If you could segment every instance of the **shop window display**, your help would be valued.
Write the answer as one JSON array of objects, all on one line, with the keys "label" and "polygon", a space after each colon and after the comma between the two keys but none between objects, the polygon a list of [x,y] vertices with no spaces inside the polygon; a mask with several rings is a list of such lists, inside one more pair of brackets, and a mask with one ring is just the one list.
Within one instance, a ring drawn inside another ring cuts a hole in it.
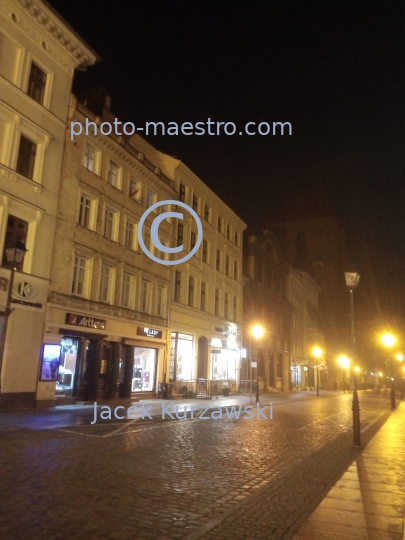
[{"label": "shop window display", "polygon": [[170,362],[169,377],[170,381],[187,380],[191,380],[193,377],[193,360],[194,356],[193,354],[194,344],[192,335],[179,333],[172,333],[171,338],[171,349]]},{"label": "shop window display", "polygon": [[58,371],[60,359],[60,354],[61,346],[52,344],[44,344],[43,349],[42,364],[41,368],[40,381],[56,381],[58,377]]},{"label": "shop window display", "polygon": [[153,391],[155,379],[156,361],[156,349],[135,347],[135,351],[132,384],[132,392]]},{"label": "shop window display", "polygon": [[59,374],[58,372],[56,387],[56,395],[62,397],[69,397],[73,395],[73,390],[75,378],[78,347],[78,339],[65,337],[61,339]]}]

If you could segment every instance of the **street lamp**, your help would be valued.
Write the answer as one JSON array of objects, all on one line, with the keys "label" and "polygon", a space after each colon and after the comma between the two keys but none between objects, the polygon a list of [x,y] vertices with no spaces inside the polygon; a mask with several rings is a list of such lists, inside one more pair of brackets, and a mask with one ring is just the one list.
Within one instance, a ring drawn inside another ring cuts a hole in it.
[{"label": "street lamp", "polygon": [[[393,367],[392,358],[391,360],[391,390],[390,394],[391,404],[391,410],[395,410],[396,408],[396,402],[394,382],[393,373]],[[381,341],[384,346],[388,348],[390,348],[395,344],[396,340],[396,339],[392,334],[388,333],[384,333],[381,337]]]},{"label": "street lamp", "polygon": [[317,385],[316,383],[317,391],[317,396],[319,396],[319,359],[323,354],[323,352],[321,348],[317,346],[316,346],[312,349],[312,353],[314,357],[318,359],[317,370]]},{"label": "street lamp", "polygon": [[[259,324],[255,324],[257,325],[254,325],[251,331],[252,335],[256,338],[256,353],[257,351],[256,358],[257,362],[256,363],[256,403],[260,402],[259,401],[259,390],[258,377],[259,355],[259,339],[263,336],[264,332],[264,330]],[[251,368],[251,388],[252,386],[252,366]],[[251,391],[251,404],[252,402],[252,389]]]},{"label": "street lamp", "polygon": [[[357,286],[361,277],[353,264],[348,272],[344,272],[346,284],[350,293],[350,308],[351,330],[352,360],[354,363],[356,356],[356,347],[354,325],[354,290]],[[352,406],[353,414],[353,433],[354,447],[361,447],[360,434],[360,407],[357,389],[357,381],[356,370],[354,373],[354,386]]]},{"label": "street lamp", "polygon": [[307,378],[308,366],[305,365],[303,368],[304,372],[304,390],[308,389],[307,388]]},{"label": "street lamp", "polygon": [[4,313],[4,319],[0,345],[0,397],[1,395],[1,376],[4,353],[8,323],[8,321],[11,311],[11,303],[15,271],[16,271],[16,267],[22,263],[27,250],[24,244],[18,240],[9,244],[5,247],[5,251],[7,262],[11,267],[10,280],[9,279],[7,298]]},{"label": "street lamp", "polygon": [[346,374],[348,367],[349,369],[350,361],[346,356],[343,355],[339,357],[338,360],[339,365],[343,368],[343,392],[346,393]]}]

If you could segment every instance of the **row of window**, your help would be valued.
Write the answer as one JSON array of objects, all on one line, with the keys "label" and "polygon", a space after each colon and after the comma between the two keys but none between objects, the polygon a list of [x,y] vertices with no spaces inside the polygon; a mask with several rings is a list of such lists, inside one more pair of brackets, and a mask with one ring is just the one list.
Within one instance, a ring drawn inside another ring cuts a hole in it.
[{"label": "row of window", "polygon": [[[199,290],[197,290],[197,279],[189,275],[187,289],[182,284],[183,275],[181,271],[175,271],[174,297],[174,301],[180,303],[186,303],[190,307],[196,308],[202,311],[210,311],[208,303],[208,285],[201,280]],[[238,300],[236,296],[232,296],[227,292],[223,293],[222,309],[220,313],[222,291],[215,289],[214,298],[214,315],[218,316],[222,316],[227,320],[231,320],[235,322],[238,320]],[[183,296],[187,290],[187,298]]]},{"label": "row of window", "polygon": [[[167,291],[166,287],[154,283],[147,279],[140,278],[136,274],[124,271],[122,274],[121,283],[117,283],[117,268],[105,263],[101,263],[97,301],[113,304],[117,304],[130,309],[162,317],[166,317],[167,307]],[[93,258],[75,255],[74,261],[71,292],[74,295],[86,298],[90,298],[90,289],[92,278],[96,277],[92,275]],[[115,290],[119,286],[120,291]]]},{"label": "row of window", "polygon": [[284,282],[282,273],[269,267],[266,263],[258,261],[256,268],[256,278],[257,282],[278,295],[283,295],[283,290]]},{"label": "row of window", "polygon": [[[226,235],[226,238],[231,241],[237,246],[239,246],[240,238],[239,234],[232,226],[227,223],[219,216],[218,215],[217,222],[217,231],[222,234]],[[206,222],[212,223],[212,209],[205,203],[200,199],[193,193],[190,200],[193,209],[197,214],[201,210],[201,214]],[[182,202],[186,202],[186,187],[182,184],[180,184],[179,189],[179,200]],[[198,208],[200,204],[201,208]]]}]

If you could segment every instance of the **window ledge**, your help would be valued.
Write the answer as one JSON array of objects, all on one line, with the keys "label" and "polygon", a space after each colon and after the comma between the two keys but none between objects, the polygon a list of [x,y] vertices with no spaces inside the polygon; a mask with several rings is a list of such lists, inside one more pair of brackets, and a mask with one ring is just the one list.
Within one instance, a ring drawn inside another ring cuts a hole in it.
[{"label": "window ledge", "polygon": [[44,189],[43,185],[35,181],[21,175],[14,170],[4,166],[5,165],[0,165],[0,175],[9,180],[30,186],[35,193],[41,193]]}]

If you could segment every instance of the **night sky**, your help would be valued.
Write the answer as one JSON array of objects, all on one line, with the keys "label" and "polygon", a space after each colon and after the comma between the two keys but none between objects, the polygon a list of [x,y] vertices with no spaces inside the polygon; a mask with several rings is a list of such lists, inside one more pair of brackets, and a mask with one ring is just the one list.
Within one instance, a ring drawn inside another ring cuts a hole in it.
[{"label": "night sky", "polygon": [[404,128],[405,120],[404,3],[397,0],[385,3],[376,1],[324,2],[263,1],[227,2],[223,1],[85,0],[51,0],[51,4],[103,59],[99,65],[78,76],[75,83],[75,91],[100,85],[106,87],[112,98],[111,110],[124,120],[142,124],[147,121],[231,121],[241,126],[250,121],[260,122],[287,121],[293,125],[293,136],[160,136],[147,139],[157,148],[182,160],[252,227],[258,228],[277,218],[286,196],[293,190],[322,185],[330,198],[349,240],[350,260],[356,263],[363,277],[358,295],[364,321],[376,319],[375,324],[403,325],[405,318]]}]

